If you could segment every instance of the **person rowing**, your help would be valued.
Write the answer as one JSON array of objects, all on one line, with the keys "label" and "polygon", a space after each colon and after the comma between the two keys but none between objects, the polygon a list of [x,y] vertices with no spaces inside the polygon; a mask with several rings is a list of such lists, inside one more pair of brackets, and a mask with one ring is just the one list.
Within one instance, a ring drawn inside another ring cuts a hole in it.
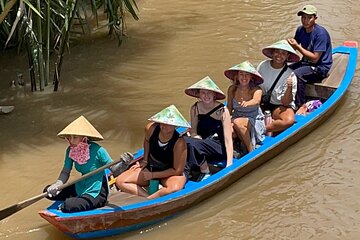
[{"label": "person rowing", "polygon": [[[112,159],[105,148],[94,142],[103,140],[102,136],[84,116],[80,116],[61,131],[57,136],[66,140],[69,145],[66,150],[65,155],[64,165],[60,174],[56,182],[45,187],[44,192],[48,193],[47,199],[55,201],[63,201],[59,208],[62,212],[69,213],[90,210],[104,206],[106,204],[109,193],[107,178],[104,170],[74,184],[67,187],[59,192],[59,187],[67,182],[70,176],[70,173],[73,167],[83,175],[91,172],[103,166],[112,162]],[[134,157],[129,153],[125,153],[121,155],[122,161],[129,162]],[[111,172],[118,172],[118,168],[122,165],[118,163],[110,167]]]}]

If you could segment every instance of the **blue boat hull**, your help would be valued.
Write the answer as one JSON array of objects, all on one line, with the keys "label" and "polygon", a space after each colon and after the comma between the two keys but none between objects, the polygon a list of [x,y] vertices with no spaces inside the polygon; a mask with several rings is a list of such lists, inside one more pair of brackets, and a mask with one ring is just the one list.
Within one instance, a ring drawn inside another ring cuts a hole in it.
[{"label": "blue boat hull", "polygon": [[[66,214],[57,210],[58,201],[45,210],[40,211],[39,214],[61,231],[74,238],[92,238],[116,235],[134,230],[155,224],[175,215],[180,212],[205,200],[233,183],[243,176],[274,157],[309,133],[331,116],[343,98],[350,84],[355,73],[357,58],[357,46],[354,42],[354,46],[341,46],[333,49],[333,54],[341,54],[348,55],[348,59],[345,73],[342,78],[338,87],[320,108],[306,116],[296,116],[296,123],[292,126],[275,137],[267,138],[261,146],[243,157],[239,159],[234,159],[233,164],[214,174],[206,180],[199,182],[195,182],[189,181],[183,190],[156,199],[139,201],[130,204],[105,208],[97,209],[85,212]],[[141,156],[144,150],[139,150],[135,157]],[[178,131],[183,131],[186,129],[181,129]]]}]

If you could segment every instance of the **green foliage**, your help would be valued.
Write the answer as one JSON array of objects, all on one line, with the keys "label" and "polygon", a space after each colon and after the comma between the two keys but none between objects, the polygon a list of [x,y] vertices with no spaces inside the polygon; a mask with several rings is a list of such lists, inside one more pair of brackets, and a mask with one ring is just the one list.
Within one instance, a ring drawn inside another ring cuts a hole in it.
[{"label": "green foliage", "polygon": [[47,84],[50,76],[50,55],[54,53],[56,61],[53,68],[54,76],[54,91],[56,91],[58,86],[63,58],[66,47],[70,46],[69,40],[71,35],[78,37],[79,33],[74,26],[74,21],[76,20],[81,29],[81,34],[86,34],[91,32],[92,28],[90,21],[91,18],[95,19],[96,25],[99,29],[99,15],[105,14],[107,21],[105,25],[108,29],[110,34],[116,36],[120,45],[125,35],[126,27],[125,14],[129,12],[135,20],[138,20],[137,12],[138,10],[135,0],[0,0],[0,48],[11,47],[18,47],[19,50],[25,50],[28,56],[32,90],[37,91],[37,82],[42,91]]}]

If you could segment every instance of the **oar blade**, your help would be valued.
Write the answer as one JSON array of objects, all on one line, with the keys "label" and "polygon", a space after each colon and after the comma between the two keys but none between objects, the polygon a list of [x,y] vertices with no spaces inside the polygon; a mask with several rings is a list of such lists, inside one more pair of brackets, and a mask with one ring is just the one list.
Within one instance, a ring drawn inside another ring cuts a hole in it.
[{"label": "oar blade", "polygon": [[46,197],[47,193],[43,193],[34,197],[19,203],[13,205],[4,209],[0,210],[0,221],[8,217],[21,210],[34,203],[45,197]]},{"label": "oar blade", "polygon": [[0,221],[17,212],[20,210],[18,204],[14,204],[16,205],[13,205],[7,208],[0,210]]},{"label": "oar blade", "polygon": [[[36,202],[47,196],[47,192],[41,194],[11,206],[4,209],[0,210],[0,221],[5,218],[19,211]],[[95,170],[84,175],[76,180],[70,181],[60,186],[59,185],[59,190],[61,190],[82,180],[86,179],[86,178],[105,170],[105,169],[110,167],[123,161],[124,160],[120,158],[120,160],[114,161]],[[142,156],[140,156],[135,159],[134,159],[129,163],[127,163],[128,166],[140,160]],[[125,170],[124,168],[123,171]]]}]

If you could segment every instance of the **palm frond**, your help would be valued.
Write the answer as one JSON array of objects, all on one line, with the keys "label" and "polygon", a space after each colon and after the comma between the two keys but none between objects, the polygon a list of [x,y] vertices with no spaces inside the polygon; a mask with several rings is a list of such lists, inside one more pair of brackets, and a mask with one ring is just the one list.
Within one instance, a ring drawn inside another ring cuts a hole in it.
[{"label": "palm frond", "polygon": [[[120,46],[126,36],[126,14],[130,13],[133,19],[138,20],[138,7],[135,0],[27,0],[0,0],[0,42],[1,46],[17,46],[19,51],[24,48],[28,55],[32,90],[37,91],[36,86],[40,86],[41,91],[47,84],[47,80],[50,70],[50,53],[56,53],[56,63],[53,67],[54,75],[54,91],[56,91],[59,82],[64,53],[66,48],[69,48],[71,37],[89,33],[93,30],[98,30],[104,27],[108,27],[108,33],[117,39]],[[81,27],[83,30],[74,35],[76,27]],[[96,28],[92,29],[91,21],[96,20]],[[106,17],[106,23],[99,22],[103,15]],[[79,25],[74,26],[74,19],[79,20]],[[91,11],[92,16],[88,16]]]},{"label": "palm frond", "polygon": [[28,8],[31,8],[39,17],[43,18],[40,12],[27,0],[20,0],[22,1],[30,7]]},{"label": "palm frond", "polygon": [[20,19],[24,13],[24,5],[23,1],[20,1],[20,3],[17,13],[16,18],[13,24],[12,23],[12,27],[7,40],[5,44],[5,48],[6,47],[11,38],[17,27],[17,25]]},{"label": "palm frond", "polygon": [[134,8],[133,7],[134,5],[137,11],[138,9],[138,8],[135,1],[133,0],[122,0],[129,12],[135,20],[139,20],[139,19]]},{"label": "palm frond", "polygon": [[3,2],[1,2],[2,8],[3,10],[1,14],[0,15],[0,24],[2,23],[5,18],[8,14],[9,12],[13,7],[17,1],[18,0],[9,0],[11,1],[7,2],[5,6],[3,6]]}]

